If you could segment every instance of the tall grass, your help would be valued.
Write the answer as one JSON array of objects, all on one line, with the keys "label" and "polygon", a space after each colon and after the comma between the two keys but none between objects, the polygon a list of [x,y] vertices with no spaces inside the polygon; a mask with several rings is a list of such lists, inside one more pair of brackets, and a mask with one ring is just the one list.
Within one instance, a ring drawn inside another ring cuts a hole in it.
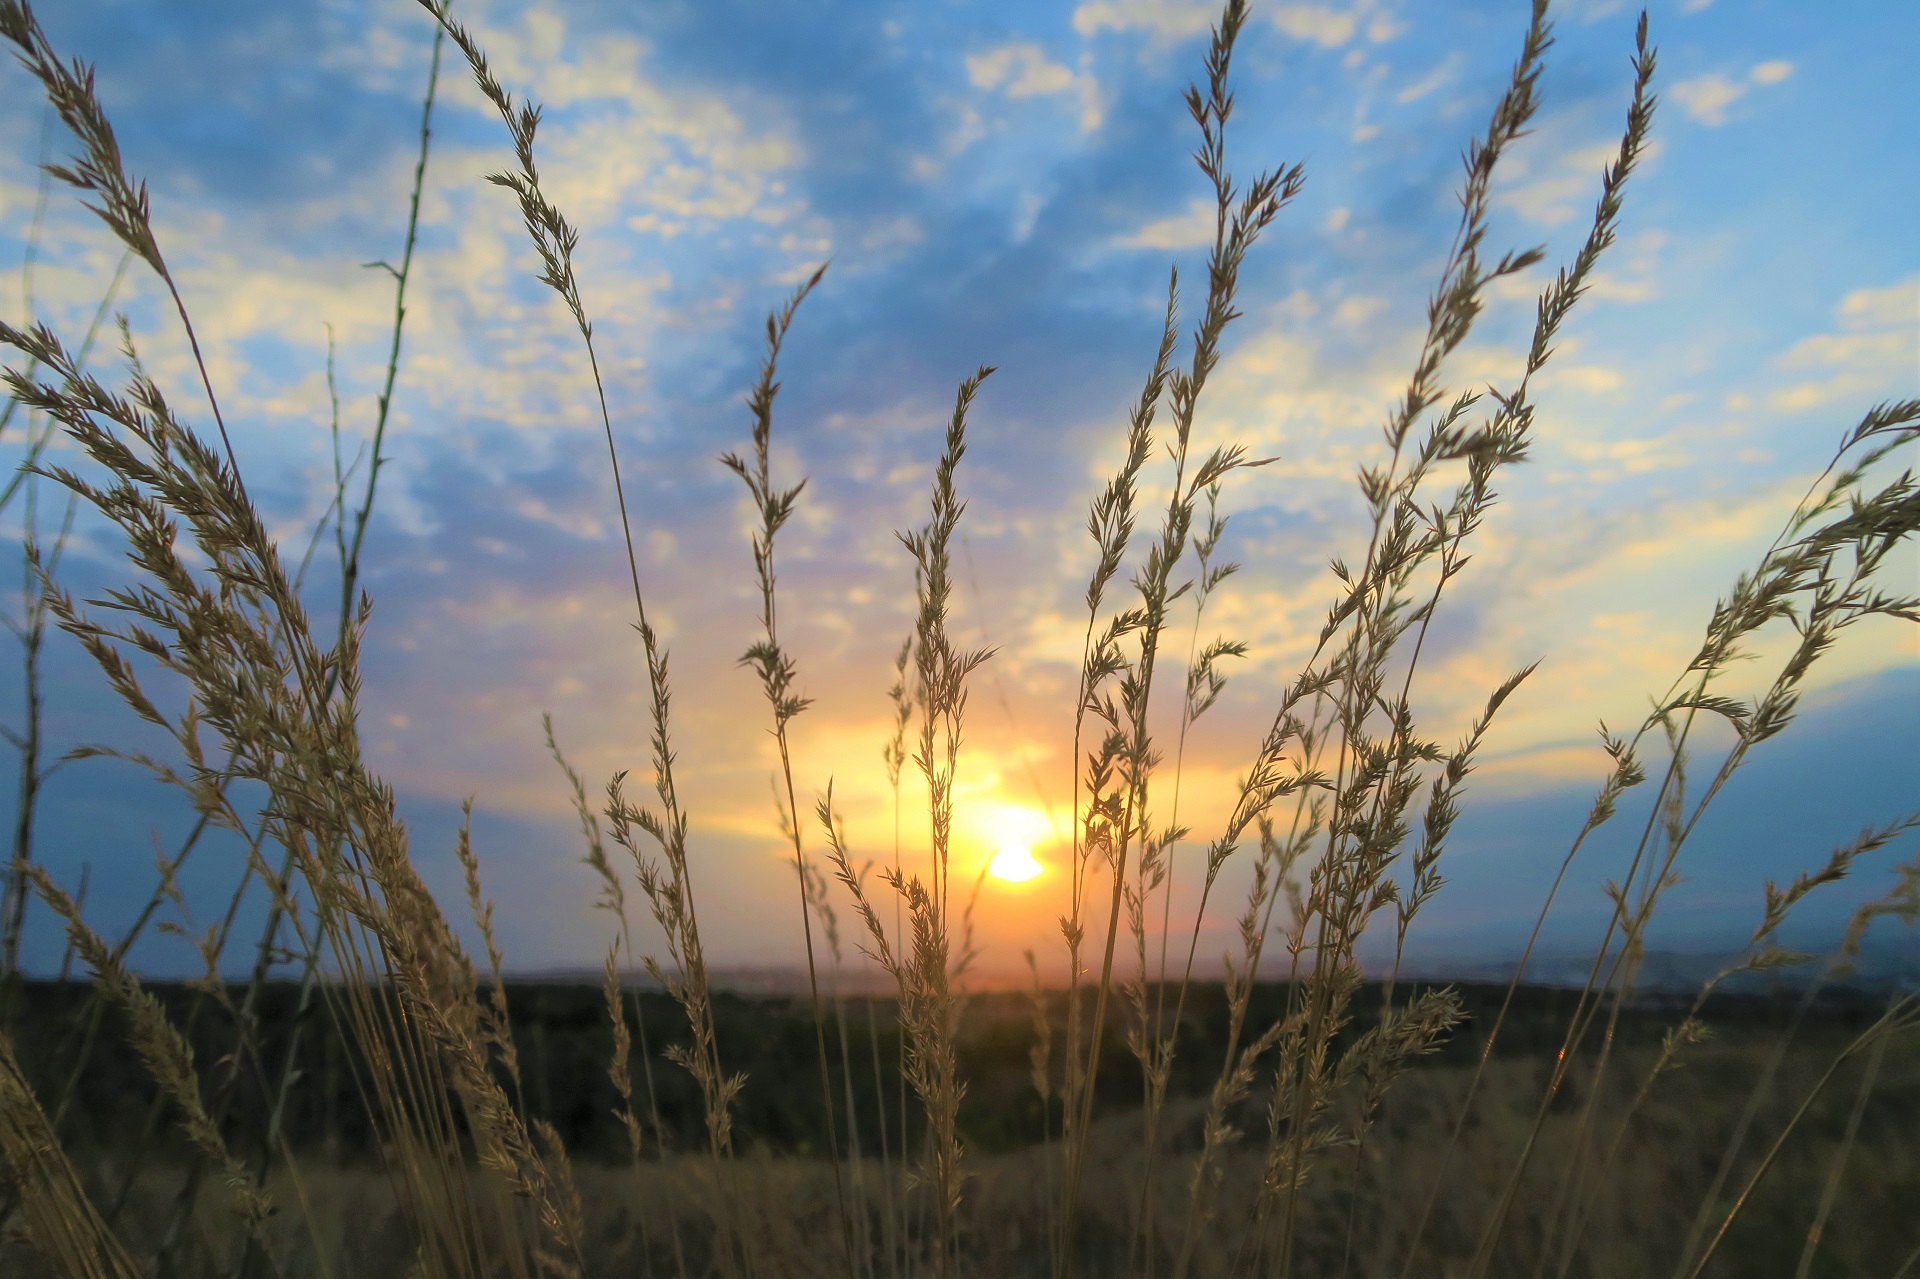
[{"label": "tall grass", "polygon": [[[698,838],[675,782],[670,657],[650,617],[574,226],[550,196],[537,160],[539,105],[514,96],[444,0],[422,0],[436,28],[385,372],[356,506],[334,416],[334,498],[294,572],[244,486],[183,296],[85,68],[52,48],[24,0],[0,0],[0,27],[80,150],[45,173],[76,192],[166,289],[192,348],[219,444],[182,419],[124,336],[125,381],[111,388],[48,326],[0,324],[14,412],[40,423],[22,476],[58,485],[125,537],[131,573],[100,601],[75,600],[36,540],[26,542],[28,724],[3,953],[10,982],[30,892],[57,916],[98,994],[50,1112],[0,1025],[0,1136],[9,1216],[54,1274],[122,1276],[142,1270],[117,1224],[152,1144],[150,1131],[116,1186],[62,1151],[60,1124],[110,1005],[157,1090],[148,1126],[171,1113],[184,1136],[187,1173],[152,1258],[160,1272],[332,1273],[309,1161],[282,1124],[314,1040],[266,1043],[255,1002],[284,951],[301,973],[300,1004],[333,1028],[407,1229],[407,1271],[432,1276],[585,1274],[599,1256],[597,1170],[576,1170],[560,1131],[530,1107],[494,916],[464,824],[456,848],[487,965],[484,979],[417,871],[392,792],[365,760],[359,728],[360,655],[370,604],[357,588],[397,375],[443,39],[451,42],[509,131],[515,165],[489,179],[514,195],[542,269],[584,345],[605,437],[649,692],[653,799],[636,801],[622,771],[596,800],[547,727],[612,924],[603,973],[611,1112],[625,1149],[624,1192],[644,1195],[624,1266],[642,1274],[1052,1274],[1587,1274],[1605,1270],[1601,1233],[1640,1115],[1703,1045],[1708,997],[1734,973],[1816,965],[1841,977],[1873,920],[1920,915],[1920,861],[1857,915],[1833,957],[1788,952],[1775,939],[1797,903],[1920,825],[1920,815],[1878,825],[1784,888],[1769,882],[1746,955],[1704,988],[1650,1057],[1624,1042],[1649,927],[1703,814],[1760,744],[1789,727],[1810,672],[1849,627],[1877,615],[1920,621],[1920,603],[1886,572],[1920,526],[1920,488],[1890,460],[1920,436],[1920,401],[1868,409],[1761,556],[1716,606],[1696,654],[1630,732],[1601,731],[1612,762],[1473,1059],[1424,1115],[1392,1212],[1380,1212],[1381,1148],[1408,1149],[1407,1134],[1381,1127],[1418,1063],[1446,1047],[1465,1015],[1456,990],[1403,980],[1399,965],[1416,918],[1443,889],[1447,847],[1486,734],[1532,666],[1499,682],[1454,745],[1414,714],[1429,634],[1512,465],[1527,459],[1536,424],[1532,389],[1618,232],[1626,188],[1652,136],[1656,55],[1640,19],[1631,99],[1581,247],[1542,290],[1518,376],[1502,387],[1463,389],[1451,367],[1497,287],[1544,256],[1490,245],[1492,194],[1505,156],[1534,120],[1551,33],[1546,0],[1535,0],[1504,93],[1465,152],[1454,241],[1429,295],[1425,336],[1358,480],[1366,514],[1310,655],[1285,686],[1222,822],[1198,833],[1183,822],[1180,790],[1188,733],[1219,697],[1244,640],[1202,637],[1210,595],[1241,566],[1219,559],[1236,473],[1269,462],[1232,443],[1198,454],[1192,432],[1240,306],[1241,269],[1305,182],[1299,164],[1238,178],[1228,148],[1235,52],[1251,7],[1227,0],[1187,100],[1215,218],[1206,276],[1185,341],[1178,274],[1169,277],[1163,333],[1125,426],[1121,464],[1092,499],[1082,660],[1072,707],[1072,834],[1061,933],[1066,989],[1033,992],[1030,1079],[1041,1104],[1040,1146],[1017,1172],[969,1152],[962,1117],[973,901],[952,849],[970,680],[993,654],[955,641],[954,545],[964,517],[969,419],[992,368],[961,380],[932,477],[926,522],[898,536],[913,577],[913,623],[893,667],[894,731],[881,750],[896,812],[891,857],[852,846],[824,775],[808,821],[787,726],[810,705],[779,629],[777,537],[805,499],[805,480],[774,476],[772,437],[781,348],[819,271],[769,316],[744,449],[720,460],[747,488],[760,629],[741,657],[762,685],[778,759],[775,800],[798,886],[824,1157],[770,1162],[738,1148],[735,1111],[754,1082],[730,1065],[700,923]],[[209,1066],[126,959],[199,835],[162,864],[162,886],[129,935],[110,942],[31,855],[30,806],[39,781],[36,656],[47,617],[85,649],[121,702],[168,740],[166,753],[113,751],[185,793],[205,826],[238,835],[244,864],[224,921],[197,941],[207,967],[194,1010],[232,1027],[232,1051]],[[1805,1226],[1796,1272],[1813,1274],[1874,1092],[1920,1021],[1920,1001],[1904,993],[1806,1072],[1785,1065],[1798,1019],[1780,1039],[1721,1151],[1671,1151],[1715,1168],[1668,1265],[1676,1277],[1710,1274],[1734,1226],[1829,1088],[1864,1061]],[[1584,847],[1648,781],[1653,792],[1602,943],[1538,1080],[1529,1085],[1495,1054],[1554,897]],[[1183,1103],[1172,1088],[1195,1002],[1202,921],[1234,862],[1252,862],[1221,995],[1225,1033],[1195,1068],[1201,1094]],[[694,1081],[705,1150],[677,1149],[633,972],[636,959],[685,1022],[658,1055]],[[838,892],[857,945],[895,987],[889,1001],[866,1000],[865,1059],[842,990]],[[271,901],[251,980],[238,999],[219,978],[237,903],[251,890]],[[303,573],[330,520],[341,577],[337,625],[315,624]],[[994,1196],[1024,1185],[1035,1234],[1025,1251],[990,1248]],[[1796,636],[1749,700],[1722,693],[1727,672],[1785,628]],[[1120,1133],[1099,1103],[1121,1037],[1140,1090]],[[921,785],[929,821],[922,875],[908,873],[899,814]],[[1359,954],[1369,929],[1391,934],[1392,968],[1369,996]],[[271,1102],[264,1133],[237,1132],[229,1119],[243,1088]],[[657,926],[645,954],[626,912],[630,872]],[[1508,1124],[1503,1167],[1482,1166],[1475,1129]],[[898,1095],[887,1095],[881,1012],[898,1030]],[[79,448],[85,470],[51,464],[42,449],[53,430]],[[1732,728],[1729,748],[1703,746],[1702,716]],[[1180,706],[1171,744],[1158,731],[1169,683]],[[1456,1184],[1466,1171],[1481,1188],[1463,1225]],[[1769,1099],[1789,1075],[1803,1091],[1780,1117]],[[1181,876],[1199,887],[1191,916],[1173,915]]]}]

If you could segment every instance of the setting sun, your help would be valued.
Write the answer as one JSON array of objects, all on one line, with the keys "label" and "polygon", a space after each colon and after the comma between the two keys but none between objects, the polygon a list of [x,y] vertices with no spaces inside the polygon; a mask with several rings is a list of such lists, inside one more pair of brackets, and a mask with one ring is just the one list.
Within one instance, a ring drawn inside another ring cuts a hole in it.
[{"label": "setting sun", "polygon": [[1020,884],[1036,879],[1046,871],[1046,863],[1035,856],[1034,849],[1048,847],[1056,838],[1054,823],[1044,811],[1028,805],[989,800],[970,804],[963,820],[978,841],[977,847],[989,852],[986,869],[990,876],[1005,883]]},{"label": "setting sun", "polygon": [[1014,883],[1026,882],[1040,875],[1044,869],[1043,864],[1036,859],[1028,847],[1015,845],[1001,848],[994,856],[989,865],[989,873],[995,878]]}]

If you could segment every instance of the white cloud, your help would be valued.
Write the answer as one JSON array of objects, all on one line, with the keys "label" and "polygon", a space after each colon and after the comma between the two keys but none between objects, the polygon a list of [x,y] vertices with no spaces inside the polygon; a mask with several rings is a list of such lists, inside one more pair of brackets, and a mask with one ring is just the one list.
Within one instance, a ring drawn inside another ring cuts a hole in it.
[{"label": "white cloud", "polygon": [[1213,5],[1186,0],[1093,0],[1081,4],[1074,10],[1073,25],[1081,35],[1092,35],[1104,30],[1146,29],[1158,40],[1169,41],[1206,33],[1217,13]]},{"label": "white cloud", "polygon": [[1088,131],[1098,128],[1102,116],[1096,79],[1084,65],[1079,72],[1050,60],[1041,45],[1031,42],[1013,42],[981,53],[968,55],[966,61],[970,82],[979,89],[1001,92],[1014,99],[1072,93],[1079,98],[1081,127]]},{"label": "white cloud", "polygon": [[1599,365],[1563,365],[1550,366],[1539,380],[1543,387],[1563,387],[1590,394],[1601,394],[1617,390],[1624,382],[1619,370]]},{"label": "white cloud", "polygon": [[1372,17],[1367,28],[1367,38],[1374,43],[1386,43],[1409,29],[1409,24],[1397,21],[1391,14],[1382,13]]},{"label": "white cloud", "polygon": [[1602,270],[1594,273],[1589,279],[1587,290],[1588,296],[1623,303],[1641,303],[1653,300],[1659,296],[1659,286],[1656,278],[1649,276],[1633,279]]},{"label": "white cloud", "polygon": [[1343,328],[1356,329],[1363,328],[1387,308],[1387,300],[1377,296],[1356,296],[1343,299],[1334,309],[1334,322]]},{"label": "white cloud", "polygon": [[[553,114],[541,131],[542,166],[557,202],[582,229],[640,217],[643,228],[670,235],[693,223],[711,223],[792,204],[775,197],[776,176],[802,161],[800,145],[778,122],[748,123],[723,93],[683,87],[664,89],[646,72],[647,45],[629,36],[595,32],[591,39],[569,38],[563,18],[550,12],[524,14],[520,31],[482,32],[483,45],[496,52],[496,72],[515,93],[529,91]],[[455,92],[490,115],[464,74]]]},{"label": "white cloud", "polygon": [[1272,23],[1285,33],[1297,40],[1310,41],[1330,49],[1344,44],[1355,35],[1357,20],[1355,12],[1336,10],[1323,5],[1305,4],[1286,4],[1275,7],[1272,13]]},{"label": "white cloud", "polygon": [[1403,105],[1408,104],[1427,96],[1452,81],[1463,61],[1462,55],[1456,51],[1419,79],[1407,85],[1396,93],[1395,101]]},{"label": "white cloud", "polygon": [[1064,92],[1074,85],[1074,73],[1064,65],[1050,61],[1040,45],[1029,42],[1017,42],[998,47],[985,53],[968,55],[966,63],[971,81],[976,87],[989,90],[1003,90],[1012,98]]},{"label": "white cloud", "polygon": [[1799,340],[1779,358],[1783,369],[1813,371],[1815,376],[1777,390],[1768,398],[1771,408],[1793,412],[1844,400],[1868,401],[1912,386],[1920,359],[1920,274],[1894,284],[1849,292],[1834,309],[1840,331],[1814,334]]},{"label": "white cloud", "polygon": [[[1579,216],[1589,215],[1600,190],[1600,175],[1604,167],[1617,156],[1617,141],[1604,141],[1573,149],[1555,148],[1548,159],[1549,169],[1536,176],[1529,173],[1529,164],[1537,153],[1516,158],[1517,181],[1501,198],[1502,202],[1531,220],[1548,225],[1558,225]],[[1642,156],[1647,160],[1658,154],[1658,141],[1649,144]]]},{"label": "white cloud", "polygon": [[1646,302],[1661,296],[1660,283],[1663,273],[1663,252],[1668,242],[1668,235],[1660,228],[1649,228],[1638,233],[1623,237],[1609,253],[1601,268],[1590,279],[1587,292],[1591,297],[1629,304]]},{"label": "white cloud", "polygon": [[[1209,0],[1091,0],[1076,7],[1073,20],[1076,31],[1089,36],[1105,30],[1145,30],[1158,42],[1171,42],[1205,34],[1218,17],[1219,6]],[[1270,11],[1270,22],[1287,36],[1333,49],[1352,40],[1371,5],[1362,4],[1348,10],[1321,4],[1295,3],[1278,5]],[[1385,14],[1374,17],[1368,29],[1369,38],[1377,42],[1388,40],[1405,28]]]},{"label": "white cloud", "polygon": [[1679,101],[1689,116],[1712,127],[1726,123],[1726,109],[1746,94],[1748,88],[1715,72],[1676,83],[1670,90],[1673,97]]},{"label": "white cloud", "polygon": [[1150,222],[1128,235],[1116,238],[1112,243],[1116,248],[1178,251],[1212,245],[1216,232],[1216,204],[1211,200],[1197,197],[1180,213]]},{"label": "white cloud", "polygon": [[1729,120],[1728,109],[1746,96],[1752,87],[1775,85],[1790,77],[1794,70],[1794,63],[1784,60],[1770,60],[1754,65],[1743,79],[1732,79],[1720,73],[1710,73],[1677,83],[1669,90],[1690,117],[1711,127],[1723,126]]},{"label": "white cloud", "polygon": [[1920,275],[1882,288],[1861,288],[1848,293],[1836,309],[1842,322],[1849,325],[1891,326],[1903,324],[1920,324]]}]

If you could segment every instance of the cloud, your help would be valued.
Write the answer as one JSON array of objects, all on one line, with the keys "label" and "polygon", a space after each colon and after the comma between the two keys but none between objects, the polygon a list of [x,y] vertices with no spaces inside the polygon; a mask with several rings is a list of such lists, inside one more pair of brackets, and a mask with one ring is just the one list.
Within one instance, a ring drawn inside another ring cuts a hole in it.
[{"label": "cloud", "polygon": [[1560,364],[1542,375],[1541,382],[1543,386],[1566,387],[1589,394],[1602,394],[1619,389],[1625,380],[1618,370],[1606,366]]},{"label": "cloud", "polygon": [[[801,145],[777,117],[749,124],[724,92],[685,86],[664,87],[646,71],[650,47],[632,36],[595,32],[589,40],[569,35],[559,15],[536,11],[523,15],[519,30],[482,31],[483,45],[498,52],[496,69],[510,88],[528,87],[550,113],[540,133],[543,173],[555,200],[583,230],[623,221],[639,229],[671,235],[689,227],[756,215],[763,220],[792,217],[799,211],[777,179],[803,161]],[[452,92],[485,115],[493,114],[463,74]]]},{"label": "cloud", "polygon": [[1343,328],[1362,329],[1387,309],[1387,299],[1376,296],[1353,296],[1342,300],[1334,307],[1333,318],[1335,323]]},{"label": "cloud", "polygon": [[1272,9],[1271,22],[1293,39],[1312,42],[1328,48],[1341,46],[1354,37],[1357,23],[1356,12],[1336,10],[1324,5],[1302,4],[1281,4]]},{"label": "cloud", "polygon": [[[1499,201],[1539,224],[1556,226],[1577,218],[1590,218],[1600,190],[1600,177],[1603,169],[1615,159],[1618,151],[1618,138],[1581,144],[1555,145],[1549,143],[1514,156],[1509,176],[1511,183]],[[1657,137],[1644,145],[1641,160],[1643,168],[1657,160],[1665,147]],[[1550,123],[1541,132],[1559,132],[1557,125]]]},{"label": "cloud", "polygon": [[1858,289],[1847,293],[1833,311],[1839,330],[1809,335],[1795,343],[1778,360],[1784,370],[1816,370],[1819,375],[1781,388],[1770,395],[1769,406],[1781,411],[1801,411],[1848,399],[1863,401],[1912,388],[1919,354],[1920,274],[1891,285]]},{"label": "cloud", "polygon": [[1049,59],[1041,46],[1031,42],[1012,42],[982,53],[967,55],[966,62],[970,82],[979,89],[1002,92],[1013,99],[1073,93],[1078,96],[1081,111],[1080,122],[1083,131],[1096,130],[1102,122],[1097,80],[1084,68],[1079,72]]},{"label": "cloud", "polygon": [[1669,92],[1682,106],[1689,116],[1710,126],[1717,126],[1726,123],[1726,109],[1746,94],[1747,86],[1728,79],[1716,72],[1676,83]]},{"label": "cloud", "polygon": [[1158,41],[1180,40],[1207,32],[1218,13],[1214,6],[1194,0],[1093,0],[1081,4],[1074,10],[1073,23],[1076,32],[1089,36],[1104,31],[1146,30]]},{"label": "cloud", "polygon": [[1367,38],[1374,43],[1385,43],[1396,38],[1410,29],[1410,24],[1396,20],[1390,13],[1379,13],[1370,19],[1367,29]]},{"label": "cloud", "polygon": [[1920,323],[1920,274],[1898,283],[1879,288],[1861,288],[1848,293],[1836,309],[1837,318],[1850,327],[1857,326],[1887,327]]},{"label": "cloud", "polygon": [[1395,101],[1403,105],[1412,103],[1443,87],[1453,80],[1464,60],[1462,55],[1455,51],[1425,75],[1399,90],[1395,95]]},{"label": "cloud", "polygon": [[970,80],[977,87],[989,90],[1004,90],[1011,98],[1063,92],[1074,87],[1074,74],[1067,66],[1049,61],[1043,49],[1036,43],[1018,42],[1001,46],[985,53],[968,55],[966,62]]},{"label": "cloud", "polygon": [[1179,251],[1212,245],[1216,234],[1217,205],[1213,200],[1196,197],[1183,212],[1149,222],[1133,232],[1111,241],[1116,248]]},{"label": "cloud", "polygon": [[1791,61],[1770,59],[1751,68],[1744,79],[1732,79],[1720,73],[1710,73],[1674,84],[1669,91],[1690,117],[1710,127],[1719,127],[1729,121],[1728,109],[1747,95],[1752,87],[1776,85],[1791,76],[1795,68]]},{"label": "cloud", "polygon": [[[1157,42],[1167,43],[1205,34],[1218,17],[1219,7],[1208,0],[1091,0],[1076,7],[1073,19],[1075,30],[1086,36],[1105,31],[1144,30]],[[1268,12],[1273,26],[1292,39],[1314,43],[1326,48],[1338,47],[1352,40],[1370,4],[1342,10],[1322,4],[1278,4]],[[1378,43],[1390,39],[1403,29],[1385,14],[1373,18],[1368,37]]]}]

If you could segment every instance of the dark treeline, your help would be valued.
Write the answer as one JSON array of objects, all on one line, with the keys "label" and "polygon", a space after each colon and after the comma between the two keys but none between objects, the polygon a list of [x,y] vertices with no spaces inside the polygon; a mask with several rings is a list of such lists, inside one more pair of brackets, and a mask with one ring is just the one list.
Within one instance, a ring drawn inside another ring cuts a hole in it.
[{"label": "dark treeline", "polygon": [[[344,1163],[372,1158],[355,1051],[335,1030],[323,998],[313,998],[302,1015],[297,985],[269,984],[257,993],[251,1036],[235,1036],[244,988],[234,987],[224,1003],[187,983],[154,983],[150,988],[188,1038],[230,1140],[243,1147],[276,1130],[295,1148]],[[127,1046],[118,1014],[83,981],[19,983],[8,1000],[16,1042],[31,1046],[23,1062],[74,1148],[105,1152],[178,1140],[145,1068]],[[628,1156],[618,1124],[609,1122],[617,1099],[607,1072],[613,1037],[602,990],[582,984],[527,982],[508,986],[527,1110],[553,1124],[579,1159],[622,1161]],[[734,1130],[745,1147],[805,1155],[824,1149],[813,1025],[806,999],[720,993],[714,1003],[725,1066],[747,1076]],[[967,1145],[985,1153],[1036,1144],[1059,1119],[1056,1100],[1051,1118],[1033,1083],[1034,1018],[1031,994],[993,991],[968,998],[957,1043],[967,1088],[960,1116]],[[890,1143],[899,1140],[901,1039],[890,999],[849,995],[830,1039],[832,1068],[851,1077],[861,1147],[877,1150],[884,1124]],[[649,1071],[662,1129],[680,1149],[697,1149],[702,1135],[697,1085],[664,1051],[685,1038],[685,1017],[665,993],[629,992],[628,1009],[639,1008],[649,1053],[633,1059],[636,1109],[644,1111]],[[1173,1098],[1202,1096],[1216,1077],[1228,1019],[1223,989],[1211,984],[1189,991],[1169,1091]],[[1521,987],[1496,1045],[1499,1057],[1542,1059],[1557,1049],[1577,992],[1556,987]],[[1776,991],[1716,994],[1702,1014],[1725,1047],[1776,1033],[1800,1012],[1800,993],[1784,986]],[[1096,1111],[1115,1115],[1141,1105],[1139,1070],[1126,1045],[1126,1011],[1116,1005],[1103,1051]],[[1800,1032],[1809,1046],[1856,1031],[1880,1012],[1885,1000],[1869,991],[1825,990],[1804,1014]],[[1506,993],[1503,985],[1457,986],[1467,1020],[1422,1067],[1470,1065]],[[1644,997],[1625,1010],[1615,1034],[1622,1045],[1653,1045],[1686,1011],[1670,999]],[[1261,1027],[1284,1014],[1289,988],[1270,982],[1255,990],[1249,1023]],[[1371,983],[1358,996],[1346,1034],[1359,1033],[1377,1017],[1382,989]],[[1055,992],[1050,1002],[1056,1080],[1065,998]],[[1258,1126],[1264,1097],[1256,1087],[1243,1120]],[[232,1053],[237,1037],[259,1044],[257,1053]],[[917,1102],[907,1099],[908,1128],[919,1120]],[[1572,1105],[1578,1094],[1568,1089],[1555,1105]]]}]

